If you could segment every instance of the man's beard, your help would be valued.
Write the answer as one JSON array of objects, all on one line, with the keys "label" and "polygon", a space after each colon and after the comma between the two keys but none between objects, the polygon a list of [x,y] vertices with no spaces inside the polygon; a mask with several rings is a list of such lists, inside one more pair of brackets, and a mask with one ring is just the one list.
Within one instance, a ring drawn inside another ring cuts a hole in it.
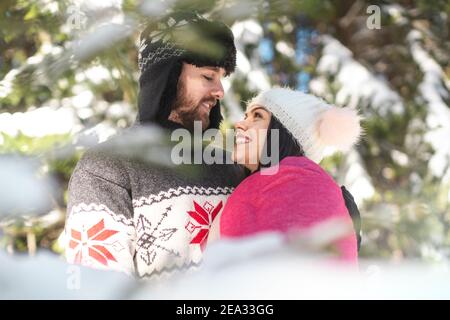
[{"label": "man's beard", "polygon": [[181,121],[184,127],[190,130],[194,130],[194,121],[202,121],[202,131],[206,130],[210,124],[210,120],[209,115],[212,110],[207,114],[203,112],[201,108],[203,108],[202,104],[206,102],[207,103],[214,102],[214,105],[216,105],[216,99],[211,97],[202,99],[197,103],[186,93],[185,86],[181,83],[179,83],[177,90],[176,98],[172,106],[171,110],[176,112],[180,121]]}]

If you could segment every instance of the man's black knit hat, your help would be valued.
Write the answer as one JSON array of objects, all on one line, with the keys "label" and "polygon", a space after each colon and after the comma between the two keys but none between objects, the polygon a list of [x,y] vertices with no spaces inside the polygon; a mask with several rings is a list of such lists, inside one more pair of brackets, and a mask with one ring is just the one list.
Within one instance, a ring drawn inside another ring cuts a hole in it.
[{"label": "man's black knit hat", "polygon": [[[210,21],[193,12],[178,12],[159,20],[148,23],[145,29],[141,34],[138,63],[141,74],[139,80],[140,85],[139,100],[139,112],[137,122],[142,123],[155,122],[161,125],[171,127],[167,119],[170,114],[170,109],[175,99],[178,81],[183,61],[198,67],[206,66],[223,67],[227,76],[234,71],[236,63],[236,51],[233,34],[229,28],[223,23]],[[220,104],[219,101],[211,111],[210,116],[210,128],[218,128],[222,119],[220,112]]]}]

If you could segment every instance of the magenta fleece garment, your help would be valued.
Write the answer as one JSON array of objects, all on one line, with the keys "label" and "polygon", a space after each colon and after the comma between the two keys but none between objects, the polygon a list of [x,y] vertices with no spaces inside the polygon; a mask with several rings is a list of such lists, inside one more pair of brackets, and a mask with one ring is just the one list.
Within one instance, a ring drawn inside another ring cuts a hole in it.
[{"label": "magenta fleece garment", "polygon": [[[344,222],[353,225],[340,188],[328,173],[323,170],[318,164],[305,157],[287,157],[280,162],[277,173],[272,175],[265,175],[258,172],[251,175],[241,182],[228,199],[220,220],[220,229],[221,237],[243,237],[261,232],[278,231],[285,233],[294,229],[306,230],[317,224],[332,218],[342,218]],[[357,242],[356,237],[354,233],[338,240],[335,244],[342,259],[348,262],[357,263]]]}]

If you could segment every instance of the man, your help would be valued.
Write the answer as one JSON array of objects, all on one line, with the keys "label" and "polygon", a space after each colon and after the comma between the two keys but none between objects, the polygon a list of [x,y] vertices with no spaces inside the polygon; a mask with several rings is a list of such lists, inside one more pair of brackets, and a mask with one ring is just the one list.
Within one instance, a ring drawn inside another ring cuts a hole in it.
[{"label": "man", "polygon": [[[148,166],[140,162],[118,158],[94,151],[85,154],[74,171],[69,184],[68,215],[65,228],[67,241],[66,255],[69,262],[118,270],[144,277],[164,274],[179,269],[188,269],[199,264],[213,220],[218,218],[227,199],[235,187],[245,176],[237,165],[199,165],[202,173],[197,179],[176,173],[172,170]],[[220,79],[233,72],[236,64],[236,52],[232,32],[224,24],[207,20],[193,13],[178,13],[154,23],[149,24],[142,34],[139,54],[140,82],[138,125],[154,123],[170,130],[184,128],[193,131],[194,121],[201,121],[202,129],[218,128],[222,118],[220,112],[220,101],[225,93]]]}]

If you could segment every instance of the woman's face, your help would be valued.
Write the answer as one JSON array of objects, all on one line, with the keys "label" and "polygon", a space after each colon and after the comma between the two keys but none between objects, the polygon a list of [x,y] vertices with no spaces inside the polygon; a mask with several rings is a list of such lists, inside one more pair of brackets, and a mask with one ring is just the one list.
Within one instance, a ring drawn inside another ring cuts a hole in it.
[{"label": "woman's face", "polygon": [[247,108],[244,119],[235,125],[236,132],[235,133],[235,143],[232,155],[233,161],[243,165],[253,172],[257,170],[258,166],[266,139],[269,125],[272,114],[263,107],[259,105],[252,105]]}]

